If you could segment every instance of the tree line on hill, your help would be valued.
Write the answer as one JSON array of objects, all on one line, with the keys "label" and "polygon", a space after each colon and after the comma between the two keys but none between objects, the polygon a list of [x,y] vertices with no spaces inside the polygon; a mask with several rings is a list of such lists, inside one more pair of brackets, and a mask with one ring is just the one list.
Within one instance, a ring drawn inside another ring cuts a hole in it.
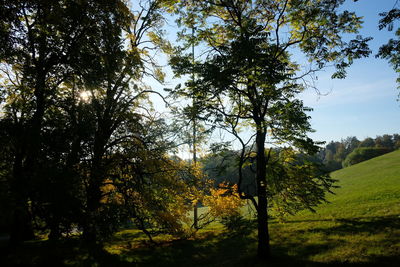
[{"label": "tree line on hill", "polygon": [[390,134],[384,134],[384,135],[373,138],[368,137],[361,141],[354,137],[348,137],[339,141],[331,141],[319,152],[317,156],[323,163],[329,172],[334,171],[369,159],[395,150],[400,148],[400,135],[398,134],[388,135]]},{"label": "tree line on hill", "polygon": [[[314,156],[321,144],[308,137],[311,127],[308,109],[297,96],[310,85],[304,80],[327,66],[335,65],[334,78],[345,78],[347,69],[355,60],[369,55],[368,39],[356,34],[363,21],[355,13],[340,9],[344,1],[319,0],[303,1],[258,0],[254,1],[224,0],[201,1],[187,0],[145,0],[129,4],[121,0],[61,0],[57,1],[37,0],[14,1],[0,0],[0,148],[0,224],[10,235],[10,246],[16,246],[42,232],[55,240],[77,231],[87,243],[100,243],[126,224],[133,225],[150,237],[162,233],[184,236],[218,217],[237,216],[242,199],[250,200],[254,207],[258,234],[258,256],[264,259],[270,256],[268,224],[271,209],[278,216],[314,207],[325,200],[325,195],[335,185],[328,172]],[[185,84],[169,90],[169,97],[190,102],[185,108],[173,107],[176,123],[171,123],[155,111],[148,94],[162,95],[145,84],[149,77],[163,83],[165,76],[157,59],[159,52],[167,55],[175,76],[188,78]],[[240,151],[221,149],[203,160],[205,172],[196,158],[196,150],[201,139],[204,122],[231,133],[242,146]],[[168,16],[175,16],[180,29],[178,45],[172,46],[161,27]],[[191,163],[174,156],[179,143],[191,144],[194,156]],[[233,173],[236,168],[235,180],[216,188],[204,172],[211,177],[221,177],[225,169]],[[293,50],[300,52],[308,59],[310,68],[305,69],[290,55]],[[196,211],[200,202],[209,207],[209,213],[188,218],[189,211]],[[194,46],[206,48],[201,57],[194,57]],[[244,128],[252,132],[248,140],[240,135]],[[216,166],[217,158],[231,158],[222,165]],[[274,149],[266,145],[277,143],[283,148]]]}]

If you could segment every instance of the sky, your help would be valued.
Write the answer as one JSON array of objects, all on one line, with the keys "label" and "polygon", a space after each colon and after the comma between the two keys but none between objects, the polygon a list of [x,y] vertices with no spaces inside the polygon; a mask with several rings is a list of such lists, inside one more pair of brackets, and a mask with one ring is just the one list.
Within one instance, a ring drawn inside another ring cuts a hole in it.
[{"label": "sky", "polygon": [[[394,36],[394,32],[389,32],[385,29],[379,32],[378,23],[380,18],[378,14],[392,9],[397,0],[360,0],[355,3],[351,0],[347,0],[343,8],[351,11],[355,11],[358,16],[363,16],[364,24],[359,33],[365,37],[370,36],[374,38],[369,44],[372,52],[369,58],[356,60],[348,70],[346,79],[339,80],[330,78],[332,71],[328,69],[318,73],[318,79],[315,84],[322,95],[317,94],[314,89],[305,90],[299,97],[304,101],[304,105],[314,109],[310,113],[312,126],[315,131],[309,135],[316,141],[338,141],[349,136],[355,136],[361,140],[367,137],[374,137],[378,135],[400,133],[400,101],[397,101],[399,92],[396,82],[397,75],[387,61],[374,57],[380,46],[388,41],[388,39]],[[149,84],[155,89],[161,92],[163,87],[174,87],[182,81],[174,79],[170,70],[166,69],[166,84],[162,85],[153,82]],[[159,98],[153,98],[156,108],[161,112],[165,112],[165,106]],[[172,39],[176,31],[172,22],[165,28]]]},{"label": "sky", "polygon": [[315,140],[326,141],[337,141],[348,136],[355,136],[359,139],[385,134],[400,133],[400,103],[397,99],[399,91],[396,82],[396,74],[387,61],[375,58],[379,47],[395,34],[386,30],[379,31],[378,24],[380,18],[378,14],[390,10],[396,2],[395,0],[361,0],[357,2],[347,1],[344,8],[356,12],[358,16],[363,16],[364,24],[360,32],[364,36],[370,36],[374,38],[369,44],[373,52],[369,58],[357,60],[348,70],[347,78],[343,80],[331,80],[329,71],[320,74],[316,86],[321,93],[326,93],[326,96],[318,96],[314,90],[309,90],[303,93],[301,97],[306,105],[315,109],[310,113],[312,125],[316,132],[309,135]]}]

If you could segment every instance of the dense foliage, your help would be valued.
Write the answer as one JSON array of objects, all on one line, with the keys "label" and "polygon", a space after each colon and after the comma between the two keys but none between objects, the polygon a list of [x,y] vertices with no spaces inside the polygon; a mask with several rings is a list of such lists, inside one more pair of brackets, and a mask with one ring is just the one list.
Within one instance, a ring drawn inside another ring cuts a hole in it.
[{"label": "dense foliage", "polygon": [[381,149],[382,152],[386,151],[386,153],[400,148],[400,138],[399,134],[394,134],[392,135],[387,134],[380,136],[375,137],[377,138],[372,138],[368,137],[361,141],[354,137],[349,137],[337,142],[332,141],[325,146],[318,154],[316,157],[316,160],[320,161],[324,164],[327,171],[334,171],[346,166],[345,161],[349,154],[358,148],[374,148]]},{"label": "dense foliage", "polygon": [[391,151],[387,148],[377,148],[365,147],[361,147],[354,150],[354,151],[349,154],[343,162],[343,166],[346,167],[362,162],[375,157],[380,156],[387,153]]},{"label": "dense foliage", "polygon": [[[146,0],[130,3],[123,0],[62,0],[56,1],[38,0],[0,1],[0,196],[1,230],[10,233],[10,245],[18,245],[40,233],[54,240],[77,232],[88,244],[104,241],[120,228],[126,226],[134,227],[144,232],[152,242],[155,234],[165,233],[180,237],[192,236],[200,228],[216,220],[232,229],[244,221],[239,212],[246,198],[254,205],[258,229],[258,254],[262,259],[270,256],[268,227],[269,211],[281,219],[304,209],[312,210],[324,201],[336,181],[329,177],[329,171],[342,164],[351,165],[379,151],[393,150],[400,146],[399,135],[377,137],[360,142],[355,138],[330,144],[320,152],[320,144],[307,137],[312,130],[308,113],[311,109],[304,106],[298,95],[310,85],[305,79],[332,64],[336,67],[332,78],[345,78],[347,69],[354,60],[369,55],[368,39],[356,34],[362,23],[361,18],[340,8],[344,1],[320,0],[214,0],[210,1],[174,0]],[[169,56],[169,63],[177,77],[190,77],[185,85],[168,90],[172,99],[192,102],[182,109],[171,105],[174,120],[168,120],[154,110],[148,94],[156,94],[165,100],[160,92],[153,91],[146,83],[150,78],[163,83],[164,75],[156,56],[162,52]],[[241,146],[239,150],[228,149],[229,144],[216,144],[212,153],[202,158],[196,155],[200,145],[215,127],[232,134]],[[174,13],[181,30],[178,34],[180,47],[174,47],[166,40],[162,28],[167,12]],[[177,143],[189,145],[193,154],[191,162],[176,157]],[[293,51],[299,51],[311,64],[307,71],[292,56]],[[204,50],[200,57],[194,58],[196,44]],[[197,215],[198,206],[207,206],[207,212]],[[192,48],[192,53],[185,53],[188,47]]]},{"label": "dense foliage", "polygon": [[1,64],[1,102],[2,106],[1,127],[1,166],[2,198],[6,198],[6,222],[10,227],[11,243],[17,244],[26,239],[30,239],[39,230],[49,232],[49,237],[56,239],[73,231],[82,231],[85,240],[95,242],[107,237],[119,227],[132,221],[139,228],[148,233],[167,230],[176,232],[184,213],[185,201],[178,201],[176,197],[186,189],[183,174],[167,154],[171,144],[167,137],[169,129],[164,120],[154,114],[146,100],[149,90],[142,82],[146,75],[162,80],[162,75],[154,61],[152,52],[168,47],[165,43],[161,44],[158,28],[162,22],[160,1],[145,1],[131,11],[123,1],[37,1],[2,1],[0,7],[2,16],[0,36],[2,43],[0,56]]}]

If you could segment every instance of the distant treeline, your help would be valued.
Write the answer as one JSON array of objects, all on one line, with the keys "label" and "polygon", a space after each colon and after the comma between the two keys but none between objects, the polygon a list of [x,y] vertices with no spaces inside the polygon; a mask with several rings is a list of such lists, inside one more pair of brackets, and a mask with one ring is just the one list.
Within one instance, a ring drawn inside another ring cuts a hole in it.
[{"label": "distant treeline", "polygon": [[[328,173],[384,154],[400,148],[400,135],[396,134],[390,135],[386,134],[375,138],[368,137],[361,141],[354,137],[348,137],[339,141],[331,141],[314,156],[299,154],[303,161],[307,161],[315,163],[321,166],[323,171]],[[230,150],[226,150],[219,153],[213,153],[208,155],[202,159],[204,171],[210,179],[214,180],[216,185],[225,182],[233,184],[237,184],[239,179],[238,168],[238,163],[239,151]],[[249,162],[242,171],[243,175],[243,179],[241,185],[242,190],[249,194],[255,194],[256,190],[256,185],[254,179],[255,162]],[[274,154],[278,154],[283,148],[276,148]]]},{"label": "distant treeline", "polygon": [[400,148],[400,134],[394,134],[392,135],[386,134],[384,135],[373,138],[368,137],[361,141],[354,137],[348,137],[339,141],[332,141],[326,145],[324,149],[319,152],[318,157],[324,164],[328,171],[334,171],[369,159],[392,151]]}]

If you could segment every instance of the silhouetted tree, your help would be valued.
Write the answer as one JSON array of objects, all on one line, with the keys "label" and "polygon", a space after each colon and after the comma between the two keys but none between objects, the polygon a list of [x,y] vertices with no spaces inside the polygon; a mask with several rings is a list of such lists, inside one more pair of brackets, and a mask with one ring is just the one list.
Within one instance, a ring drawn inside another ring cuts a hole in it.
[{"label": "silhouetted tree", "polygon": [[3,74],[4,84],[2,90],[6,95],[7,103],[4,107],[5,112],[4,119],[11,121],[8,129],[13,157],[12,175],[9,180],[10,190],[13,207],[13,219],[11,235],[11,242],[16,243],[33,236],[32,225],[32,217],[30,204],[34,197],[35,182],[38,177],[43,156],[43,132],[45,125],[45,113],[53,104],[53,98],[57,93],[58,86],[66,81],[77,68],[86,69],[82,66],[91,62],[81,60],[84,55],[86,46],[95,39],[98,15],[103,12],[103,3],[92,1],[77,2],[71,1],[48,1],[36,0],[34,1],[2,1],[0,5],[0,13],[2,17],[0,24],[0,37],[2,44],[0,51],[1,67]]}]

